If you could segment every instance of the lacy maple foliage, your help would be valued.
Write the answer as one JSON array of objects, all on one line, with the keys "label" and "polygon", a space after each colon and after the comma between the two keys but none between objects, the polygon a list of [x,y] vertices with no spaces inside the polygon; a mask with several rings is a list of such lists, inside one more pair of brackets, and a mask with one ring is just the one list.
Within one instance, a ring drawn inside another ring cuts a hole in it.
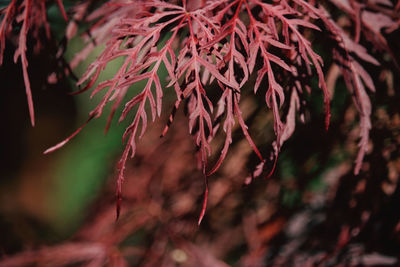
[{"label": "lacy maple foliage", "polygon": [[[297,117],[304,121],[303,95],[311,93],[311,82],[316,79],[323,96],[326,129],[328,129],[330,117],[330,100],[333,90],[326,83],[323,60],[312,45],[314,34],[320,31],[330,37],[333,59],[344,79],[359,114],[359,150],[353,172],[359,173],[367,149],[371,124],[371,104],[366,88],[375,92],[374,82],[362,65],[379,63],[361,43],[362,39],[377,51],[393,54],[382,31],[391,32],[399,27],[398,13],[400,2],[396,4],[388,0],[363,1],[349,0],[309,1],[299,0],[264,1],[258,0],[161,1],[153,0],[144,1],[110,0],[90,12],[90,1],[83,1],[74,7],[73,19],[67,29],[66,38],[70,38],[76,33],[76,21],[84,20],[91,24],[87,45],[71,62],[72,69],[97,45],[105,42],[105,48],[76,84],[82,87],[77,93],[92,89],[91,97],[103,91],[103,98],[90,113],[87,122],[68,138],[45,152],[49,153],[61,147],[78,133],[91,120],[101,116],[106,105],[112,105],[106,128],[107,130],[119,106],[124,106],[118,121],[124,121],[131,112],[135,116],[122,137],[126,145],[120,160],[116,194],[117,198],[117,217],[120,211],[125,166],[129,157],[135,155],[137,141],[146,131],[149,115],[153,121],[162,114],[163,94],[173,91],[176,95],[176,101],[162,136],[166,134],[174,118],[175,111],[184,103],[188,114],[189,130],[199,151],[199,161],[205,181],[204,205],[199,220],[200,224],[205,212],[208,192],[207,178],[218,170],[227,155],[232,139],[232,129],[238,124],[243,134],[259,159],[259,163],[250,178],[272,174],[280,148],[294,131]],[[34,124],[33,107],[27,70],[26,47],[26,37],[29,30],[33,31],[46,21],[45,7],[48,1],[42,0],[13,1],[1,11],[2,21],[0,30],[1,54],[4,50],[5,38],[10,35],[15,21],[22,23],[15,59],[21,58],[32,124]],[[249,132],[240,106],[242,94],[250,90],[257,96],[265,98],[266,107],[272,111],[276,138],[271,154],[266,155],[258,149]],[[208,159],[212,154],[211,142],[220,131],[226,135],[219,158],[213,166],[209,166]],[[107,64],[116,58],[123,58],[123,63],[112,78],[95,85]],[[349,29],[330,16],[329,9],[340,8],[353,22],[353,29]],[[137,95],[127,100],[125,96],[132,86],[143,80],[146,84]],[[168,84],[164,86],[159,76],[164,66],[168,74]],[[267,170],[266,161],[272,161],[273,169]],[[57,3],[66,18],[61,0]]]},{"label": "lacy maple foliage", "polygon": [[[14,62],[16,63],[20,57],[21,62],[27,98],[29,108],[30,118],[32,126],[35,126],[34,109],[31,91],[31,87],[28,72],[28,62],[26,53],[27,51],[27,37],[29,30],[32,34],[34,39],[38,41],[36,45],[36,49],[41,49],[41,44],[39,36],[39,28],[44,27],[45,29],[46,37],[51,38],[50,26],[47,21],[46,4],[47,1],[43,0],[31,0],[23,1],[11,0],[7,7],[3,8],[0,12],[2,19],[0,27],[0,66],[3,62],[3,58],[6,40],[6,37],[11,35],[15,23],[22,22],[21,28],[19,32],[17,48],[14,55]],[[68,20],[62,1],[63,0],[56,0],[56,1],[65,20]]]}]

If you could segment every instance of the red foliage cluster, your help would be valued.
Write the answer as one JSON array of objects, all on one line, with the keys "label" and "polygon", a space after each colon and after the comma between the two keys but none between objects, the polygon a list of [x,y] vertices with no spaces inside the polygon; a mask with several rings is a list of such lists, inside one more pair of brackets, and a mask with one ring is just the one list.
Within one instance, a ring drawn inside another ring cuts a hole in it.
[{"label": "red foliage cluster", "polygon": [[[26,56],[28,32],[31,30],[33,38],[38,41],[37,42],[35,49],[40,49],[41,45],[39,35],[39,28],[44,26],[47,38],[51,37],[50,27],[47,21],[46,4],[47,0],[29,0],[23,1],[11,0],[8,6],[0,10],[0,16],[2,16],[2,20],[0,28],[0,65],[2,64],[6,40],[12,33],[13,29],[15,23],[22,23],[18,38],[17,48],[14,55],[15,64],[20,57],[22,68],[30,116],[32,127],[35,123],[34,114],[34,109],[28,72],[28,61]],[[65,20],[68,21],[67,16],[63,5],[62,0],[56,0],[56,1]]]},{"label": "red foliage cluster", "polygon": [[[232,130],[237,123],[260,161],[252,177],[259,176],[266,172],[266,158],[275,162],[282,145],[294,132],[297,112],[303,119],[301,95],[311,92],[311,80],[313,75],[317,76],[319,89],[323,90],[327,129],[329,124],[330,112],[329,103],[333,88],[329,89],[325,81],[323,61],[312,46],[313,32],[322,31],[329,36],[333,44],[332,55],[352,95],[360,117],[360,133],[359,150],[354,171],[358,174],[367,148],[371,123],[371,104],[365,87],[374,92],[374,84],[369,74],[362,66],[363,62],[379,64],[359,42],[362,37],[377,50],[392,53],[381,30],[392,31],[400,25],[395,11],[399,9],[400,1],[395,8],[390,0],[361,1],[349,0],[311,1],[299,0],[263,1],[256,0],[164,1],[136,1],[112,0],[102,5],[85,18],[94,24],[90,30],[92,41],[71,63],[74,67],[98,43],[106,43],[106,47],[77,83],[83,87],[79,92],[93,88],[91,96],[104,91],[102,99],[95,109],[90,112],[88,121],[101,116],[106,105],[113,102],[106,129],[107,130],[118,107],[124,105],[119,121],[124,120],[130,112],[135,117],[123,136],[126,145],[119,164],[119,174],[117,184],[117,215],[119,213],[125,165],[129,156],[133,157],[136,150],[136,143],[146,131],[148,120],[146,105],[150,105],[150,112],[153,122],[161,113],[164,93],[171,88],[175,91],[176,101],[170,118],[162,136],[166,134],[177,110],[184,101],[188,111],[189,129],[199,150],[199,161],[205,181],[205,193],[203,209],[199,219],[200,224],[205,211],[208,191],[206,178],[217,171],[225,158],[232,140]],[[276,139],[271,156],[264,157],[251,138],[240,105],[241,96],[250,89],[259,96],[263,92],[267,108],[272,109]],[[42,23],[46,16],[31,16],[37,13],[45,14],[45,1],[26,0],[19,5],[14,0],[2,11],[3,17],[0,39],[4,51],[4,38],[11,29],[13,20],[21,20],[18,14],[23,16],[16,58],[21,57],[29,105],[33,124],[33,108],[27,71],[26,51],[26,36],[29,28]],[[350,33],[331,17],[327,9],[335,6],[343,10],[354,22],[354,35]],[[219,158],[211,168],[206,161],[211,154],[211,143],[221,127],[226,136]],[[95,88],[95,83],[108,63],[118,57],[124,58],[124,62],[112,79],[100,82]],[[144,89],[130,100],[124,100],[129,88],[140,81],[145,81]],[[82,20],[90,2],[84,1],[75,8],[75,19]],[[169,84],[163,87],[159,77],[162,67],[167,68]],[[79,128],[71,137],[44,152],[51,152],[61,147],[83,128]],[[287,113],[283,114],[283,105],[288,106]],[[62,1],[57,1],[62,11]]]}]

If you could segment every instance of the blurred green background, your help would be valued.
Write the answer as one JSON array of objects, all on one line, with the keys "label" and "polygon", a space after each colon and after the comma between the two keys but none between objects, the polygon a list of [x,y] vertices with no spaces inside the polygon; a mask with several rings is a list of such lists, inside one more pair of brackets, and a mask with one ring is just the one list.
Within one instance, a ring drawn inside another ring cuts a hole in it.
[{"label": "blurred green background", "polygon": [[[12,43],[6,42],[5,61],[0,71],[4,94],[1,98],[1,110],[5,120],[2,126],[1,151],[2,158],[1,171],[1,204],[0,222],[11,229],[10,235],[16,234],[23,238],[30,239],[24,234],[18,233],[22,230],[40,239],[46,236],[53,242],[71,235],[87,216],[85,211],[100,192],[101,188],[109,177],[115,173],[117,159],[123,147],[121,137],[128,123],[118,124],[115,118],[109,131],[105,136],[104,132],[107,116],[103,116],[87,125],[84,130],[63,148],[49,155],[41,154],[48,148],[61,141],[72,133],[86,121],[89,112],[95,107],[102,95],[102,92],[89,101],[90,91],[76,96],[70,96],[69,93],[78,90],[75,80],[68,78],[61,79],[55,84],[46,83],[47,78],[54,70],[55,59],[51,56],[63,38],[66,25],[57,6],[53,4],[48,10],[48,18],[55,40],[44,44],[44,48],[36,55],[29,52],[29,76],[31,80],[37,125],[31,128],[27,120],[28,113],[20,63],[14,65],[12,59],[14,48]],[[84,24],[78,35],[69,42],[64,59],[71,60],[77,51],[81,50],[85,44],[80,35],[86,30]],[[73,71],[77,78],[81,76],[90,62],[94,60],[103,47],[98,47]],[[115,59],[101,74],[99,81],[112,77],[117,67],[121,65],[122,59]],[[63,1],[67,11],[74,1]],[[41,226],[43,231],[37,232],[36,226]],[[133,87],[127,96],[135,94]],[[110,107],[106,107],[105,114],[107,115]],[[6,1],[2,1],[0,5],[5,5]],[[24,220],[19,216],[28,216]]]}]

